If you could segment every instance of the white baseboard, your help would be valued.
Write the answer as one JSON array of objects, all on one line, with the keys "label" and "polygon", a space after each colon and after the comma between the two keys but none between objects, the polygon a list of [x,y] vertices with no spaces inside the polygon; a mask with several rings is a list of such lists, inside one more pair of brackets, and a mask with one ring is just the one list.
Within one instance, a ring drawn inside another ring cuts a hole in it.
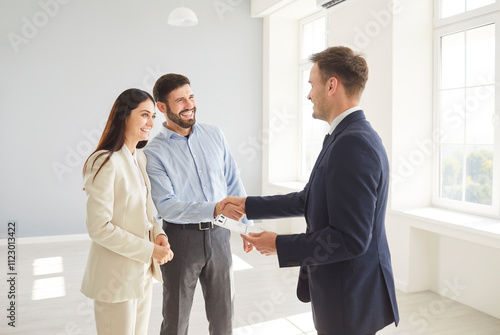
[{"label": "white baseboard", "polygon": [[407,283],[402,281],[395,278],[395,285],[396,289],[405,293],[408,293],[408,285]]},{"label": "white baseboard", "polygon": [[[83,241],[90,240],[89,234],[75,234],[71,235],[62,235],[50,236],[34,237],[16,238],[16,244],[20,245],[33,244],[51,243],[60,242],[79,241]],[[0,239],[0,245],[7,245],[7,239]]]}]

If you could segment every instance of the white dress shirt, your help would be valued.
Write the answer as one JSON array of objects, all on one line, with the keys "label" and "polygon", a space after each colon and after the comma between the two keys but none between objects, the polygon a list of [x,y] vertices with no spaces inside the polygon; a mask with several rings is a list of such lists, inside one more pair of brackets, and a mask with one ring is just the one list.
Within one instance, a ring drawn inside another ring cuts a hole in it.
[{"label": "white dress shirt", "polygon": [[330,125],[330,130],[329,128],[328,134],[331,135],[338,124],[340,124],[341,121],[350,114],[359,110],[362,110],[360,106],[358,105],[347,110],[342,113],[335,118]]}]

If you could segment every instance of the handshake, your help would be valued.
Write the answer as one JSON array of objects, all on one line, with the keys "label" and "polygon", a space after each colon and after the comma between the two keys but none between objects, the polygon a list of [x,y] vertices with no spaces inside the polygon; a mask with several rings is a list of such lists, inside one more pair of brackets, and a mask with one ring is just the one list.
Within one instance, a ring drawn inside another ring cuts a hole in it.
[{"label": "handshake", "polygon": [[245,207],[246,197],[227,196],[224,200],[217,203],[214,210],[214,218],[220,214],[224,215],[226,217],[236,221],[240,221],[246,213]]},{"label": "handshake", "polygon": [[[262,254],[269,256],[277,253],[276,242],[277,234],[269,231],[265,231],[260,233],[249,233],[250,236],[241,235],[243,242],[243,249],[246,253],[250,252],[254,249],[256,249]],[[214,217],[220,214],[235,221],[240,221],[246,213],[246,197],[229,196],[216,204],[214,211]]]}]

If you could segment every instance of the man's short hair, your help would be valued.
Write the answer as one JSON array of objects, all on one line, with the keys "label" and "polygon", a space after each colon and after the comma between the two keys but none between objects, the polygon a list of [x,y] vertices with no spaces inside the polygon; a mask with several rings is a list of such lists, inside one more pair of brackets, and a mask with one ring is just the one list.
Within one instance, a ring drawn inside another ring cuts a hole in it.
[{"label": "man's short hair", "polygon": [[330,78],[333,77],[337,78],[342,84],[348,97],[356,96],[360,97],[365,87],[365,85],[368,79],[368,68],[366,60],[361,56],[353,52],[350,48],[341,46],[329,47],[323,51],[312,55],[310,58],[311,62],[317,63],[319,69],[324,83]]},{"label": "man's short hair", "polygon": [[159,102],[158,101],[166,103],[169,93],[178,88],[183,86],[187,84],[190,85],[189,79],[185,76],[178,74],[170,73],[162,76],[157,80],[154,86],[153,90],[153,94],[155,101]]}]

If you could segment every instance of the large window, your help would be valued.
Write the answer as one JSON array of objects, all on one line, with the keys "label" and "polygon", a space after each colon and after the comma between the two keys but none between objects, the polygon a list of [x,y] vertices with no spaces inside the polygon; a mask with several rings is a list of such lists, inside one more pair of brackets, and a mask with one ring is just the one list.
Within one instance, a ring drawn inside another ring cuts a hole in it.
[{"label": "large window", "polygon": [[[436,205],[486,215],[499,215],[499,196],[500,186],[498,172],[500,168],[500,135],[498,129],[497,96],[496,81],[498,64],[500,12],[494,0],[440,0],[438,10],[440,18],[447,21],[436,20],[435,37],[436,62],[435,121],[438,128],[436,158],[436,187],[433,201]],[[485,14],[485,8],[490,12]]]},{"label": "large window", "polygon": [[299,81],[300,85],[299,89],[300,137],[301,139],[300,143],[299,172],[298,180],[307,181],[314,164],[322,146],[323,139],[328,130],[328,126],[324,121],[312,119],[312,103],[306,98],[312,86],[308,83],[310,70],[312,66],[309,58],[312,54],[326,49],[326,19],[325,15],[321,13],[307,18],[299,22],[300,42]]}]

